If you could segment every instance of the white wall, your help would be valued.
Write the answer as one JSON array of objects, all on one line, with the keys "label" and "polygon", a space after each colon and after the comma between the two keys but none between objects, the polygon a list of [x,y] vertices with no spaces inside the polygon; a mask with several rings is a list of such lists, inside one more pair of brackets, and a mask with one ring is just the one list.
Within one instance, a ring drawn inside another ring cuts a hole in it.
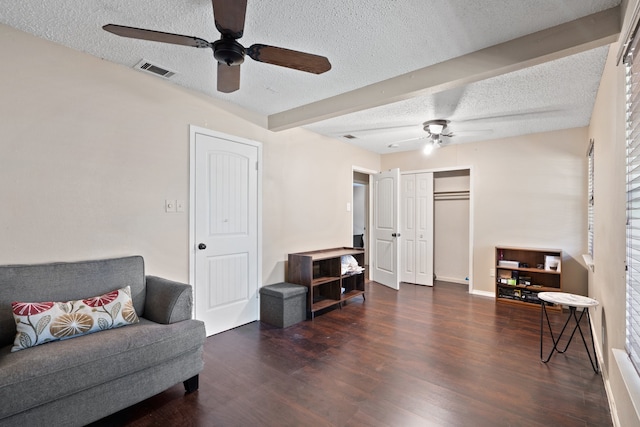
[{"label": "white wall", "polygon": [[[625,179],[625,71],[623,66],[617,66],[616,57],[621,44],[613,44],[610,48],[589,128],[589,137],[594,138],[594,255],[595,271],[589,273],[589,295],[600,302],[600,306],[592,317],[598,351],[603,358],[602,369],[606,387],[610,398],[614,403],[615,415],[621,426],[640,425],[640,418],[635,410],[621,372],[612,355],[611,349],[625,349],[626,282],[625,263],[626,210]],[[640,380],[635,372],[628,379],[635,379],[637,385]],[[627,13],[626,20],[631,16]],[[628,10],[634,10],[630,5]]]},{"label": "white wall", "polygon": [[0,197],[3,207],[0,212],[0,264],[75,260],[136,254],[145,256],[147,272],[182,281],[188,281],[188,213],[164,213],[164,199],[189,199],[189,128],[191,124],[264,143],[263,263],[262,282],[266,284],[283,281],[286,255],[291,252],[352,244],[351,215],[345,208],[352,197],[352,164],[379,171],[379,156],[340,142],[299,129],[276,133],[263,129],[264,120],[238,108],[189,91],[164,80],[57,45],[0,25],[0,61],[2,65],[0,84]]},{"label": "white wall", "polygon": [[476,143],[445,146],[428,157],[411,152],[382,155],[382,170],[398,167],[403,171],[409,171],[448,168],[471,167],[473,250],[473,291],[494,293],[494,278],[488,273],[495,267],[494,250],[496,245],[555,248],[564,250],[563,271],[563,290],[581,294],[587,294],[587,272],[580,260],[586,246],[586,152],[588,144],[587,128],[579,128]]}]

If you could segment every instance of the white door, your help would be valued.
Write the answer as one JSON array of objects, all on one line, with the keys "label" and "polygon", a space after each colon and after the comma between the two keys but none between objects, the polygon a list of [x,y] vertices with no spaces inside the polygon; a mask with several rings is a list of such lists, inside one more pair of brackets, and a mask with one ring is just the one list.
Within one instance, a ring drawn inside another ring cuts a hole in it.
[{"label": "white door", "polygon": [[399,252],[398,241],[400,234],[398,225],[399,219],[399,207],[400,178],[399,169],[393,169],[388,172],[383,172],[373,176],[374,194],[373,200],[374,210],[373,227],[371,235],[373,256],[371,270],[371,276],[372,280],[397,290],[399,289]]},{"label": "white door", "polygon": [[434,264],[434,198],[433,194],[434,188],[433,173],[424,173],[416,174],[416,212],[415,216],[416,220],[415,273],[415,283],[422,285],[433,286]]},{"label": "white door", "polygon": [[401,222],[402,226],[401,271],[401,281],[422,285],[432,286],[434,266],[433,254],[434,246],[433,173],[410,174],[401,175]]},{"label": "white door", "polygon": [[192,217],[194,225],[192,231],[195,308],[195,317],[205,322],[208,336],[257,320],[259,313],[258,295],[259,281],[259,246],[260,178],[258,167],[262,148],[256,143],[212,132],[204,129],[192,127],[192,163],[194,171],[192,175]]},{"label": "white door", "polygon": [[400,252],[401,266],[400,279],[405,282],[421,285],[433,286],[433,218],[433,172],[402,175],[401,182],[401,203],[400,212],[402,228],[402,247]]},{"label": "white door", "polygon": [[401,219],[401,244],[400,257],[401,261],[400,280],[409,283],[416,283],[416,184],[416,174],[401,175],[401,206],[400,211]]}]

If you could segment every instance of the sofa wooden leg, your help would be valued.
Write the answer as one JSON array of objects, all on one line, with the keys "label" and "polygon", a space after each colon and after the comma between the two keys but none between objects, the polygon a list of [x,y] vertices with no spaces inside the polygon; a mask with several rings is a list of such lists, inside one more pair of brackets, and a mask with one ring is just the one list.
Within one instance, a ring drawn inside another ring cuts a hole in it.
[{"label": "sofa wooden leg", "polygon": [[188,394],[198,390],[199,386],[199,377],[200,376],[196,375],[195,376],[188,379],[183,382],[185,388],[186,394]]}]

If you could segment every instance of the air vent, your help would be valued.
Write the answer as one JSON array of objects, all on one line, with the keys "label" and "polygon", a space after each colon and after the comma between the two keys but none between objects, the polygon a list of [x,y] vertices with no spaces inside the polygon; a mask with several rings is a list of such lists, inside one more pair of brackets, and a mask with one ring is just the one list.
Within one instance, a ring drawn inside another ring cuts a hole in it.
[{"label": "air vent", "polygon": [[353,135],[349,134],[345,135],[343,135],[344,138],[349,139],[357,139],[357,137]]},{"label": "air vent", "polygon": [[168,79],[175,75],[177,73],[164,67],[150,63],[150,62],[143,59],[139,63],[134,66],[134,68]]}]

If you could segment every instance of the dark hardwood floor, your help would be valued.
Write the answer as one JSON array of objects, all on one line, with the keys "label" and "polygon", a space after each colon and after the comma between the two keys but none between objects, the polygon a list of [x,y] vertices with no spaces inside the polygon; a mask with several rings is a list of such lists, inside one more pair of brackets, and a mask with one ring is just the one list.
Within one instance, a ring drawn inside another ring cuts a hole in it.
[{"label": "dark hardwood floor", "polygon": [[[208,338],[205,349],[205,368],[200,377],[200,389],[186,396],[182,384],[130,408],[99,421],[96,426],[493,426],[612,426],[611,418],[601,376],[593,372],[581,341],[574,341],[565,355],[554,355],[548,364],[541,363],[539,357],[540,310],[494,303],[494,299],[468,295],[466,286],[439,282],[432,288],[403,284],[399,293],[371,281],[367,286],[366,302],[359,298],[351,301],[341,310],[337,309],[285,329],[280,329],[256,322]],[[552,320],[558,328],[565,319],[565,313],[551,313]]]}]

